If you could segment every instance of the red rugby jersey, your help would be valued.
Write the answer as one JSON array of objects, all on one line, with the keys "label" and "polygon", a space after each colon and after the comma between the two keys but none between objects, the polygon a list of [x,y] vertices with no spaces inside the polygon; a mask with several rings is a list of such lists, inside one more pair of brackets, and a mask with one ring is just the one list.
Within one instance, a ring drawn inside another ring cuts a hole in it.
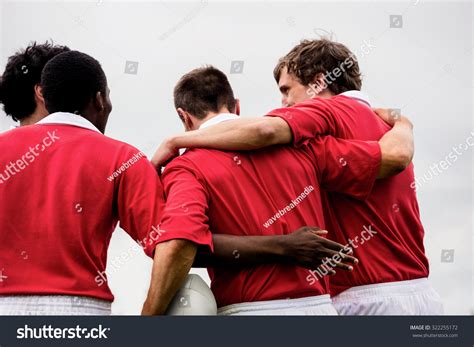
[{"label": "red rugby jersey", "polygon": [[[355,255],[361,262],[352,272],[340,271],[330,279],[331,293],[335,295],[351,287],[372,284],[408,280],[427,277],[429,272],[429,264],[423,246],[424,231],[420,218],[419,209],[415,190],[411,188],[414,178],[414,171],[412,163],[408,168],[398,175],[377,181],[369,197],[364,201],[355,200],[345,195],[328,191],[324,211],[329,232],[328,238],[344,244],[352,240],[355,245]],[[351,97],[340,95],[328,99],[314,98],[291,107],[273,110],[267,115],[280,117],[286,121],[292,129],[295,146],[303,145],[309,140],[318,135],[330,134],[338,138],[365,140],[379,140],[389,128],[371,109],[362,94],[352,90]],[[369,233],[365,230],[370,229],[376,232]]]},{"label": "red rugby jersey", "polygon": [[154,169],[145,156],[137,149],[127,144],[104,136],[85,119],[73,114],[55,113],[46,118],[38,124],[19,128],[0,134],[0,229],[0,270],[2,274],[0,284],[0,295],[17,295],[21,294],[42,295],[69,295],[88,296],[110,301],[114,298],[105,279],[107,251],[112,233],[120,220],[120,225],[135,240],[142,242],[159,222],[159,213],[164,203],[161,183]]},{"label": "red rugby jersey", "polygon": [[[252,152],[229,152],[207,149],[189,149],[184,155],[173,160],[166,168],[162,177],[167,202],[163,215],[161,227],[163,234],[156,243],[175,238],[187,239],[202,245],[212,246],[212,233],[228,234],[241,236],[254,235],[275,235],[288,234],[303,226],[309,225],[325,227],[321,202],[320,185],[329,190],[343,191],[358,198],[365,198],[370,191],[378,172],[381,158],[378,142],[355,142],[327,137],[310,142],[298,150],[285,145]],[[326,278],[316,282],[308,280],[309,271],[298,266],[273,264],[246,268],[241,270],[226,268],[209,269],[212,289],[219,307],[237,303],[314,296],[328,293]],[[147,251],[152,252],[153,244]],[[344,166],[341,158],[347,161]]]}]

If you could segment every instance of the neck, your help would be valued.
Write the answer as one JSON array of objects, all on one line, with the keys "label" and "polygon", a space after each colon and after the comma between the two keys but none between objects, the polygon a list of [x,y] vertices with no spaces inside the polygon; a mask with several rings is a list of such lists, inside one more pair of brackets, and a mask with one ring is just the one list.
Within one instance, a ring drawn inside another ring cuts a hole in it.
[{"label": "neck", "polygon": [[335,94],[331,92],[327,87],[326,89],[325,89],[320,93],[316,96],[318,97],[327,99],[332,97],[336,95]]},{"label": "neck", "polygon": [[20,120],[20,126],[23,126],[32,125],[36,123],[47,116],[49,114],[48,113],[37,109],[35,112],[28,117]]},{"label": "neck", "polygon": [[82,114],[81,116],[89,121],[103,134],[105,133],[105,126],[100,122],[100,118],[94,115]]},{"label": "neck", "polygon": [[104,114],[103,110],[101,111],[96,110],[94,106],[90,103],[81,113],[80,111],[80,116],[81,116],[89,121],[103,134],[105,133],[105,129],[108,117],[108,114]]},{"label": "neck", "polygon": [[223,113],[231,113],[227,108],[223,108],[218,112],[210,112],[202,119],[198,120],[195,124],[195,129],[199,129],[200,126],[205,122]]}]

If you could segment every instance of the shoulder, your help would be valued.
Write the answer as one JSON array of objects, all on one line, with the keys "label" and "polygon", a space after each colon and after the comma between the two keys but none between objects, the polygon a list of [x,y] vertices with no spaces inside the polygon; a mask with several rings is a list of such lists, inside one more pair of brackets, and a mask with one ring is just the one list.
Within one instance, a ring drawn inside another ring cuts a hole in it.
[{"label": "shoulder", "polygon": [[114,154],[120,158],[133,156],[141,158],[146,158],[146,156],[141,150],[130,144],[107,136],[100,133],[90,131],[90,132],[84,134],[84,142],[88,142],[90,148],[94,151],[105,152],[109,152],[110,154]]},{"label": "shoulder", "polygon": [[179,169],[185,169],[189,171],[198,171],[199,163],[205,155],[205,149],[188,149],[181,155],[175,158],[170,162],[166,166],[164,172]]},{"label": "shoulder", "polygon": [[226,155],[227,152],[211,149],[196,148],[188,150],[180,156],[175,158],[166,166],[162,176],[163,181],[176,177],[176,175],[188,175],[188,178],[192,176],[197,180],[204,184],[207,181],[206,178],[209,172],[213,172],[220,166],[215,163],[220,161],[222,157]]}]

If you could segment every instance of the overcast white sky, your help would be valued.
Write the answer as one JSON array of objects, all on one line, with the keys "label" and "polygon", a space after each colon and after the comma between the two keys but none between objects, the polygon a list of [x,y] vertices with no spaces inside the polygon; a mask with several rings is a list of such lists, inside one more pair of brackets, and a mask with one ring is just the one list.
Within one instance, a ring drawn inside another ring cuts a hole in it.
[{"label": "overcast white sky", "polygon": [[[272,70],[277,60],[303,38],[312,38],[329,34],[352,49],[358,57],[364,77],[363,90],[370,95],[374,105],[400,108],[415,124],[416,146],[415,168],[417,177],[430,177],[430,166],[445,158],[459,144],[465,143],[473,130],[472,2],[428,2],[424,1],[386,2],[315,2],[305,3],[245,2],[239,3],[198,1],[190,3],[149,2],[145,3],[104,1],[85,2],[53,1],[42,2],[2,1],[0,7],[0,67],[3,72],[7,57],[33,40],[41,42],[50,39],[94,56],[101,62],[108,77],[114,109],[108,125],[107,135],[133,144],[148,154],[170,133],[181,131],[181,125],[173,109],[172,88],[180,76],[191,69],[206,64],[212,64],[230,74],[232,61],[244,61],[243,73],[228,75],[236,93],[241,100],[243,115],[260,115],[279,105],[279,94],[272,77]],[[431,262],[431,280],[444,300],[448,314],[470,314],[473,304],[473,147],[468,147],[449,168],[421,184],[418,193],[422,217],[426,231],[426,249]],[[116,270],[110,268],[110,283],[116,298],[114,314],[138,314],[147,289],[151,261],[139,253]],[[134,248],[134,244],[121,229],[112,239],[109,261]],[[454,263],[441,263],[441,252],[454,249]],[[402,15],[402,28],[390,28],[390,15]],[[137,74],[124,73],[127,61],[138,62]],[[1,113],[0,130],[7,130],[13,123]]]}]

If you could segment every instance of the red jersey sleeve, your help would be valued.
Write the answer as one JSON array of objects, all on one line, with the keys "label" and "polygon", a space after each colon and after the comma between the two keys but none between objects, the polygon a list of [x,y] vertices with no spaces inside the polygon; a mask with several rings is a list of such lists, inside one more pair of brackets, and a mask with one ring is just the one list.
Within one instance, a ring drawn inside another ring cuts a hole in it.
[{"label": "red jersey sleeve", "polygon": [[291,107],[279,108],[271,111],[265,116],[279,117],[287,122],[293,134],[293,144],[298,147],[308,142],[309,140],[321,135],[331,135],[336,136],[337,132],[337,116],[330,103],[325,99],[311,99],[310,101],[306,101],[295,105]]},{"label": "red jersey sleeve", "polygon": [[325,136],[311,140],[308,145],[312,153],[320,175],[319,179],[322,187],[328,191],[332,191],[346,194],[360,200],[364,200],[369,196],[377,177],[381,163],[381,150],[378,141],[366,141],[338,139],[331,136]]},{"label": "red jersey sleeve", "polygon": [[156,237],[147,248],[147,251],[151,256],[157,244],[174,239],[184,239],[203,246],[208,246],[211,251],[213,251],[212,235],[209,229],[207,211],[208,213],[209,196],[205,186],[205,182],[193,168],[186,158],[181,157],[173,160],[166,168],[162,176],[162,180],[166,199],[166,204],[161,221],[160,226],[159,237]]},{"label": "red jersey sleeve", "polygon": [[116,173],[119,173],[117,178],[117,205],[120,227],[124,230],[143,247],[150,232],[153,228],[159,224],[161,214],[164,207],[164,202],[163,189],[159,177],[154,168],[143,153],[136,149],[131,149],[123,157],[122,162],[118,163]]}]

